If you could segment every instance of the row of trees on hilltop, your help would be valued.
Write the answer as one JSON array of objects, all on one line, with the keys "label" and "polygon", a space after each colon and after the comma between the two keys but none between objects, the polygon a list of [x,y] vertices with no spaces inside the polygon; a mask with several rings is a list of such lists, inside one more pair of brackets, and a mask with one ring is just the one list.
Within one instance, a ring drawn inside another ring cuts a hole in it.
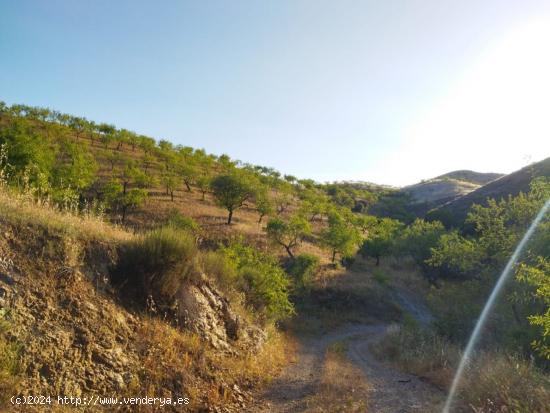
[{"label": "row of trees on hilltop", "polygon": [[[103,123],[98,123],[47,109],[20,105],[8,106],[0,102],[3,126],[0,132],[0,142],[3,146],[5,155],[1,162],[8,182],[12,185],[32,190],[37,196],[48,197],[58,204],[81,207],[84,202],[101,204],[124,223],[130,213],[142,205],[153,188],[160,186],[174,202],[177,191],[200,191],[203,201],[208,193],[212,194],[217,204],[227,210],[227,224],[231,224],[235,214],[240,208],[254,206],[258,214],[258,224],[268,217],[266,234],[292,258],[296,249],[304,239],[316,240],[330,251],[332,261],[353,256],[360,246],[364,255],[375,258],[378,264],[382,256],[392,253],[396,234],[404,227],[399,221],[388,218],[379,219],[362,213],[377,200],[376,192],[357,184],[348,183],[323,185],[310,180],[301,180],[291,175],[282,175],[272,168],[233,161],[228,155],[214,156],[202,150],[174,144],[166,140],[160,141]],[[315,222],[322,228],[313,235],[313,229]]]},{"label": "row of trees on hilltop", "polygon": [[282,175],[272,168],[233,161],[226,155],[216,156],[208,154],[203,150],[173,144],[166,140],[156,141],[152,138],[104,123],[98,123],[49,109],[22,105],[9,106],[0,101],[0,113],[3,125],[0,137],[6,156],[3,160],[3,169],[10,184],[25,189],[29,188],[39,196],[48,197],[57,204],[81,207],[83,202],[91,200],[101,202],[124,222],[129,214],[143,203],[152,188],[161,186],[174,202],[177,190],[201,191],[203,201],[207,193],[211,192],[219,205],[228,211],[227,223],[231,224],[235,211],[246,205],[254,205],[258,212],[258,222],[262,223],[265,216],[283,216],[289,213],[292,205],[299,203],[299,215],[312,222],[334,216],[337,209],[343,210],[354,209],[357,201],[370,202],[373,196],[369,191],[334,185],[320,185],[311,180],[300,180],[291,175]]}]

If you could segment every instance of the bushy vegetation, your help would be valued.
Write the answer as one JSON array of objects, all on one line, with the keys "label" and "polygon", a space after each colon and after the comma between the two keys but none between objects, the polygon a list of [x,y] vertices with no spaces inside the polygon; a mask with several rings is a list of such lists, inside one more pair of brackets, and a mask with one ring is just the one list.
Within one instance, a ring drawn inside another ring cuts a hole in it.
[{"label": "bushy vegetation", "polygon": [[[461,356],[460,350],[465,344],[496,281],[516,246],[543,205],[550,197],[550,180],[539,178],[532,182],[530,192],[500,200],[488,200],[487,206],[474,205],[469,212],[466,229],[445,230],[439,222],[415,221],[390,237],[394,256],[411,257],[433,286],[427,298],[435,318],[431,326],[422,329],[412,323],[388,335],[380,346],[380,352],[402,368],[419,375],[425,376],[440,386],[448,387]],[[547,370],[550,365],[549,339],[550,333],[549,291],[550,269],[548,262],[550,255],[549,231],[550,221],[546,215],[530,241],[516,269],[516,277],[510,280],[490,317],[475,356],[470,362],[459,397],[463,406],[469,406],[475,411],[546,411],[549,401]]]},{"label": "bushy vegetation", "polygon": [[291,262],[287,271],[292,278],[295,290],[299,292],[309,290],[313,283],[315,274],[319,266],[319,258],[315,255],[303,253],[295,257]]},{"label": "bushy vegetation", "polygon": [[253,308],[254,312],[267,320],[274,321],[288,317],[294,311],[288,295],[289,279],[274,257],[261,252],[240,242],[236,242],[217,251],[199,252],[194,237],[188,232],[170,226],[166,226],[152,231],[143,236],[135,238],[122,247],[117,265],[113,272],[113,281],[124,296],[142,303],[142,307],[153,305],[157,308],[165,309],[175,305],[174,298],[183,282],[194,282],[203,270],[225,289],[232,289],[244,293],[247,305]]},{"label": "bushy vegetation", "polygon": [[398,237],[398,234],[402,226],[401,222],[390,218],[383,218],[378,220],[377,224],[373,228],[369,230],[369,235],[362,245],[361,250],[361,254],[366,257],[371,257],[376,259],[376,265],[379,266],[381,257],[390,255],[395,252],[395,244]]},{"label": "bushy vegetation", "polygon": [[193,234],[198,235],[201,230],[199,225],[193,218],[184,215],[176,209],[174,209],[169,212],[166,222],[167,225],[177,229],[189,232]]},{"label": "bushy vegetation", "polygon": [[181,284],[185,280],[189,280],[197,274],[197,258],[198,252],[194,237],[187,232],[171,227],[163,227],[128,242],[121,250],[119,260],[114,272],[113,282],[123,291],[125,296],[131,296],[143,303],[150,297],[157,303],[171,303]]},{"label": "bushy vegetation", "polygon": [[[464,406],[461,411],[489,412],[496,411],[545,412],[550,402],[550,393],[548,386],[548,378],[529,360],[502,352],[502,351],[479,351],[470,363],[459,394],[459,405]],[[449,388],[461,357],[461,348],[432,330],[419,327],[412,321],[402,327],[393,329],[375,346],[375,351],[380,357],[388,360],[401,369],[427,379],[434,384],[445,389]]]},{"label": "bushy vegetation", "polygon": [[245,293],[247,303],[252,306],[259,313],[271,320],[278,320],[286,318],[294,313],[294,308],[288,297],[289,279],[274,257],[261,252],[240,242],[235,242],[222,250],[235,269],[237,288]]},{"label": "bushy vegetation", "polygon": [[[539,179],[534,181],[530,192],[499,201],[490,200],[485,208],[475,204],[468,217],[468,221],[476,230],[475,236],[464,236],[455,231],[442,235],[438,244],[431,248],[431,257],[425,262],[432,269],[431,274],[442,282],[442,288],[434,290],[431,301],[439,316],[440,330],[455,339],[462,340],[466,338],[477,315],[516,245],[550,194],[550,182]],[[535,334],[528,320],[541,327],[539,337],[533,344],[540,350],[539,355],[546,359],[544,342],[549,333],[544,329],[545,310],[549,307],[543,292],[548,273],[545,262],[550,253],[549,245],[546,241],[549,225],[547,217],[529,244],[528,251],[524,254],[517,278],[508,285],[506,296],[500,303],[490,323],[493,340],[511,346],[513,350],[529,355],[526,351]],[[540,308],[545,308],[541,314]]]}]

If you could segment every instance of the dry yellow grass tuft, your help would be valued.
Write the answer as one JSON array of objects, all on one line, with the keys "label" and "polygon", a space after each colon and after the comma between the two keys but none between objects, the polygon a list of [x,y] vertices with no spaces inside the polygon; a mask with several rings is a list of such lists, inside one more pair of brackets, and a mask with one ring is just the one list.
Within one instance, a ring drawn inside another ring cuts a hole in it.
[{"label": "dry yellow grass tuft", "polygon": [[164,396],[175,395],[189,397],[191,402],[187,408],[191,411],[199,410],[207,407],[240,404],[250,401],[250,396],[246,394],[247,387],[268,382],[277,374],[292,354],[293,344],[283,335],[274,328],[268,329],[268,341],[258,353],[243,352],[236,355],[217,351],[209,346],[196,334],[175,329],[159,319],[150,318],[144,321],[138,332],[140,350],[142,355],[142,368],[139,374],[139,382],[135,382],[135,388],[151,396]]},{"label": "dry yellow grass tuft", "polygon": [[83,240],[103,240],[113,242],[121,242],[131,238],[132,234],[119,227],[106,222],[100,217],[89,214],[78,215],[70,211],[62,211],[46,203],[35,201],[32,196],[15,192],[3,187],[0,191],[0,214],[2,218],[13,224],[24,225],[36,225],[58,233]]},{"label": "dry yellow grass tuft", "polygon": [[[547,412],[550,405],[550,381],[530,361],[495,351],[487,351],[477,353],[468,369],[459,394],[458,411],[491,412],[506,412],[511,411],[537,413]],[[443,389],[449,388],[461,356],[459,347],[443,339],[429,330],[423,330],[407,328],[401,329],[396,328],[377,344],[375,351],[380,357],[388,359],[395,367],[424,378]]]}]

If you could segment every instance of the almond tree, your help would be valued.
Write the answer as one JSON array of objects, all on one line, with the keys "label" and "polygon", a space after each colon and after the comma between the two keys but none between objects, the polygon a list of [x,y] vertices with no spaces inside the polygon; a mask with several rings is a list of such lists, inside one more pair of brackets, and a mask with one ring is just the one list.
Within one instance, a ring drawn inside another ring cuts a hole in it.
[{"label": "almond tree", "polygon": [[295,215],[290,220],[286,221],[279,218],[273,218],[268,221],[266,230],[269,238],[275,243],[283,247],[291,258],[294,258],[293,249],[300,244],[305,236],[311,233],[311,227],[308,221],[302,217]]},{"label": "almond tree", "polygon": [[246,201],[252,198],[255,194],[256,188],[253,181],[249,177],[242,173],[236,171],[231,174],[221,175],[214,178],[211,183],[211,188],[218,204],[228,210],[228,217],[227,224],[230,225],[232,221],[233,214],[235,210],[242,207]]}]

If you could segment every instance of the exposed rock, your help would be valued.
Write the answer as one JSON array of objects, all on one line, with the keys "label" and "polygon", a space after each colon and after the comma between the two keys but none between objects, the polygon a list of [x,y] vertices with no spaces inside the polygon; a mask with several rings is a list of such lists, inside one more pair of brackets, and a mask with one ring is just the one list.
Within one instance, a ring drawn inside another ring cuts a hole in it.
[{"label": "exposed rock", "polygon": [[[127,391],[143,385],[143,357],[156,348],[142,348],[143,337],[139,337],[140,328],[144,325],[144,319],[118,304],[117,297],[105,280],[117,254],[113,247],[103,244],[85,245],[44,234],[38,229],[14,229],[6,225],[5,237],[0,239],[0,311],[8,316],[14,329],[10,333],[22,347],[21,358],[22,376],[18,387],[27,394],[37,394],[82,397],[94,394],[101,396],[122,395]],[[200,280],[182,285],[172,308],[165,309],[175,314],[178,326],[196,332],[215,348],[222,350],[230,357],[245,348],[253,351],[261,346],[266,338],[266,333],[241,319],[229,302],[204,275]],[[177,383],[160,381],[154,385],[167,394],[183,387],[183,382],[190,378],[183,377],[174,379]],[[242,405],[247,398],[247,394],[239,388],[228,386],[236,405]],[[210,373],[204,370],[205,383],[215,382],[216,377],[206,377]],[[240,411],[229,407],[219,411]]]}]

